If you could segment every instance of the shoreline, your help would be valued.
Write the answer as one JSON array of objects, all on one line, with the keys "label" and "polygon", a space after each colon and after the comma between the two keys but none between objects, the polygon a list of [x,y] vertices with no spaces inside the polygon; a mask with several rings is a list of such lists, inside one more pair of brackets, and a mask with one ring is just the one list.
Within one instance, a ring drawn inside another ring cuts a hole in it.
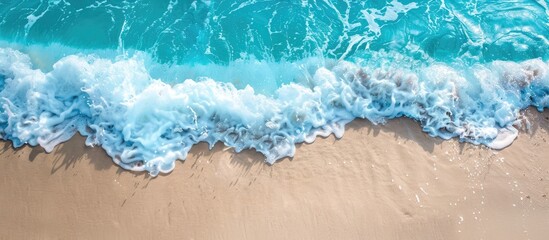
[{"label": "shoreline", "polygon": [[89,148],[84,146],[82,137],[78,136],[56,147],[51,154],[45,154],[42,148],[23,147],[14,151],[9,142],[0,142],[0,161],[5,169],[0,186],[0,214],[7,224],[0,225],[0,238],[22,239],[37,238],[99,238],[144,239],[148,238],[207,239],[359,239],[363,238],[406,239],[543,239],[549,220],[549,163],[544,158],[549,155],[549,112],[525,111],[532,125],[528,133],[522,130],[512,145],[499,151],[456,141],[429,137],[410,119],[402,118],[391,120],[385,125],[373,125],[365,120],[355,120],[346,126],[345,136],[337,141],[333,136],[318,138],[313,144],[299,144],[294,158],[286,158],[271,165],[266,164],[262,155],[250,149],[237,154],[218,143],[210,152],[204,143],[194,146],[185,161],[178,161],[172,173],[152,178],[146,172],[136,173],[117,167],[101,148]]}]

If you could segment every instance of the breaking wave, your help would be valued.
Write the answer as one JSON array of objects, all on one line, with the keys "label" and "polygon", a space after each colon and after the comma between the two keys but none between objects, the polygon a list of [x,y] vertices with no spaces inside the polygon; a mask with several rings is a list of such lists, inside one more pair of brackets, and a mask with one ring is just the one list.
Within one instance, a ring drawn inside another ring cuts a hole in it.
[{"label": "breaking wave", "polygon": [[269,163],[295,154],[295,143],[313,142],[317,136],[343,136],[345,124],[357,118],[367,119],[377,125],[393,118],[406,117],[416,120],[430,136],[486,145],[497,150],[510,145],[517,136],[521,109],[532,106],[542,111],[549,106],[548,11],[544,1],[474,1],[464,4],[459,1],[432,1],[422,4],[408,1],[303,1],[296,3],[285,1],[138,1],[132,4],[125,1],[96,2],[92,4],[66,0],[26,1],[0,3],[0,139],[11,140],[16,148],[24,145],[41,146],[48,151],[78,133],[86,137],[86,146],[101,146],[115,162],[126,169],[149,172],[153,175],[172,171],[176,159],[184,160],[192,146],[200,142],[214,143],[221,142],[237,150],[254,149],[263,154]]}]

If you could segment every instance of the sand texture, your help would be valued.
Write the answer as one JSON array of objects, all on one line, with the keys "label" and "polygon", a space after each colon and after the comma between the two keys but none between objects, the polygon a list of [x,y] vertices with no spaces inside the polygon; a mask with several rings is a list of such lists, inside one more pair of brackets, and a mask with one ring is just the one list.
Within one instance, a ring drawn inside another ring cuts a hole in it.
[{"label": "sand texture", "polygon": [[124,171],[112,163],[100,148],[86,148],[81,137],[76,137],[47,154],[40,148],[25,147],[15,151],[7,142],[0,143],[0,162],[3,172],[0,178],[0,239],[549,239],[549,114],[529,110],[525,114],[532,125],[528,131],[523,130],[511,146],[501,151],[494,151],[483,147],[432,138],[421,132],[418,124],[407,119],[394,120],[383,126],[375,126],[365,121],[356,121],[348,125],[345,135],[340,141],[330,137],[299,146],[295,158],[283,160],[271,166],[264,163],[262,156],[252,151],[237,154],[219,144],[210,152],[204,143],[194,147],[187,161],[179,162],[172,174],[151,178],[147,174]]}]

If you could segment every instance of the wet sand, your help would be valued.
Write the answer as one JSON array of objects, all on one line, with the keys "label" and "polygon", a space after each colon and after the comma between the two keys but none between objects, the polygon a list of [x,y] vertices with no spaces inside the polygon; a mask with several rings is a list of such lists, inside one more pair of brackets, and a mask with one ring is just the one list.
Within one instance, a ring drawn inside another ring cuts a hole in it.
[{"label": "wet sand", "polygon": [[86,148],[82,137],[76,137],[47,154],[40,148],[26,147],[14,150],[8,142],[0,142],[0,162],[3,172],[0,178],[0,239],[284,239],[548,239],[549,218],[549,114],[528,110],[526,114],[532,125],[528,131],[523,131],[511,146],[501,151],[494,151],[483,147],[432,138],[421,132],[418,124],[407,119],[394,120],[383,126],[375,126],[365,121],[356,121],[348,125],[345,135],[340,141],[331,137],[300,145],[293,159],[285,159],[271,166],[263,162],[263,157],[252,150],[237,154],[219,144],[210,152],[205,143],[194,147],[187,160],[179,163],[171,174],[150,178],[148,174],[125,171],[113,164],[100,148]]}]

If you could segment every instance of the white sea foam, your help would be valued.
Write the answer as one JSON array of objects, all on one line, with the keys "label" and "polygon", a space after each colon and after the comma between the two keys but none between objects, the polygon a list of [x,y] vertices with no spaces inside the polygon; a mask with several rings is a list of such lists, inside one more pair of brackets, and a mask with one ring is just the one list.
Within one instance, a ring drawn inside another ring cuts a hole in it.
[{"label": "white sea foam", "polygon": [[[492,63],[463,66],[431,62],[415,68],[391,65],[358,63],[317,58],[311,58],[291,63],[272,63],[261,61],[247,60],[228,66],[170,66],[155,64],[142,52],[120,59],[74,54],[55,60],[51,68],[36,69],[29,55],[10,48],[0,48],[0,138],[13,141],[16,148],[24,144],[39,145],[49,152],[58,144],[69,139],[77,132],[87,137],[86,144],[90,146],[101,146],[116,163],[127,169],[149,171],[152,175],[172,171],[176,159],[184,160],[191,147],[202,140],[212,145],[220,141],[236,150],[254,149],[265,155],[267,162],[272,163],[281,158],[294,155],[296,143],[314,141],[315,137],[333,134],[342,138],[345,124],[356,118],[364,118],[376,123],[383,123],[388,119],[404,116],[417,120],[429,135],[446,139],[455,137],[463,141],[499,149],[510,145],[519,132],[512,126],[517,122],[519,110],[532,105],[541,110],[549,106],[549,83],[548,64],[538,58],[519,63],[498,61]],[[261,87],[261,79],[281,79],[276,86]]]}]

